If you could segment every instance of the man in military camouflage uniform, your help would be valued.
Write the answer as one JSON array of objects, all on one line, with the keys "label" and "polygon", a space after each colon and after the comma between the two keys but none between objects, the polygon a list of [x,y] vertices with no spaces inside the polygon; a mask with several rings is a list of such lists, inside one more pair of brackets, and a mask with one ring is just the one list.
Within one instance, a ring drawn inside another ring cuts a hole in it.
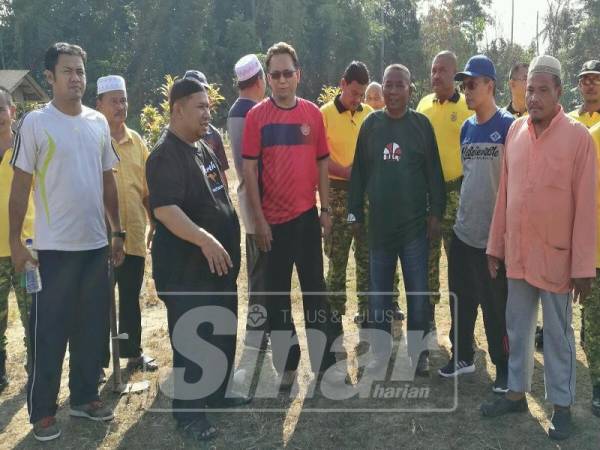
[{"label": "man in military camouflage uniform", "polygon": [[[362,122],[373,109],[362,102],[369,80],[368,70],[363,63],[354,60],[346,69],[340,83],[341,93],[321,108],[330,152],[329,167],[330,190],[329,194],[332,222],[332,231],[325,241],[324,250],[329,259],[329,267],[326,279],[334,325],[337,329],[337,334],[342,334],[341,317],[346,311],[346,272],[350,248],[352,243],[356,262],[356,286],[358,292],[366,293],[368,289],[368,267],[369,262],[366,229],[363,227],[354,234],[347,222],[347,206],[348,184],[359,130]],[[359,315],[366,314],[367,306],[367,296],[358,294]]]},{"label": "man in military camouflage uniform", "polygon": [[[28,326],[31,298],[27,295],[23,286],[22,276],[15,273],[10,257],[9,238],[8,205],[13,173],[9,163],[13,153],[12,145],[13,137],[11,126],[16,110],[10,93],[4,89],[0,87],[0,393],[8,384],[8,379],[6,375],[6,352],[7,340],[5,336],[8,319],[8,300],[11,286],[14,290],[21,319],[24,329],[24,341],[26,349],[28,349]],[[32,229],[33,209],[31,201],[23,227],[23,238],[30,238]]]},{"label": "man in military camouflage uniform", "polygon": [[[429,118],[435,133],[446,186],[446,209],[441,225],[442,239],[430,241],[429,266],[429,290],[433,293],[430,298],[433,304],[439,303],[440,295],[439,267],[442,241],[447,254],[450,247],[450,240],[453,234],[453,228],[457,213],[462,176],[462,167],[460,157],[460,132],[463,122],[474,113],[467,108],[464,96],[455,88],[454,77],[457,71],[457,62],[456,55],[449,51],[442,51],[433,58],[431,69],[431,84],[433,92],[421,99],[417,107],[417,111],[423,113]],[[435,329],[435,321],[433,316],[432,325]]]},{"label": "man in military camouflage uniform", "polygon": [[[583,336],[585,343],[584,348],[587,358],[593,392],[592,401],[592,411],[596,416],[600,417],[600,241],[598,241],[596,272],[596,277],[592,285],[592,289],[589,295],[583,303]],[[600,159],[600,123],[589,129],[597,147],[598,156]],[[600,231],[600,221],[599,223],[599,233]]]},{"label": "man in military camouflage uniform", "polygon": [[584,303],[585,313],[584,319],[585,331],[585,344],[584,349],[587,357],[593,393],[592,402],[592,411],[596,416],[600,417],[600,269],[597,269],[597,274],[592,286],[592,290],[590,294],[586,299]]},{"label": "man in military camouflage uniform", "polygon": [[28,321],[31,304],[30,296],[26,294],[20,274],[15,274],[10,256],[0,258],[0,392],[8,385],[8,381],[5,369],[7,340],[5,334],[7,329],[8,315],[9,310],[8,306],[9,294],[12,286],[15,293],[21,321],[24,329],[24,344],[26,349],[28,349]]}]

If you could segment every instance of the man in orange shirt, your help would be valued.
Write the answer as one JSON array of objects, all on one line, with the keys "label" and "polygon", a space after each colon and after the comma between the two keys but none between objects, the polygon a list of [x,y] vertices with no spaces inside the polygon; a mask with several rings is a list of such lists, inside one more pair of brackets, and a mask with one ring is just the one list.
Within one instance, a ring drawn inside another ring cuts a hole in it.
[{"label": "man in orange shirt", "polygon": [[593,141],[586,128],[566,115],[558,102],[562,93],[560,62],[552,56],[535,57],[529,68],[526,99],[529,118],[519,118],[511,127],[507,139],[499,189],[487,248],[489,272],[494,279],[504,261],[508,280],[508,296],[506,320],[510,352],[509,358],[508,391],[505,396],[481,406],[483,416],[494,417],[513,412],[522,412],[528,409],[525,393],[530,391],[533,368],[533,340],[540,297],[543,309],[545,358],[544,363],[546,396],[555,406],[548,434],[551,439],[566,439],[572,432],[570,406],[574,403],[576,362],[574,332],[572,326],[572,301],[585,298],[595,275],[597,218],[595,207],[597,200],[597,159]]}]

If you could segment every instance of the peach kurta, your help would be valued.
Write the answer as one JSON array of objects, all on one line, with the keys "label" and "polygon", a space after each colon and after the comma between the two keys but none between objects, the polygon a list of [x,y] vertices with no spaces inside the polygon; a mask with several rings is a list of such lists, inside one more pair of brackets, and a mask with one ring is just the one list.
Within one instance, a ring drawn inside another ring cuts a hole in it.
[{"label": "peach kurta", "polygon": [[567,293],[571,288],[571,278],[595,278],[596,257],[597,195],[597,159],[594,143],[588,131],[584,126],[567,116],[561,108],[547,129],[537,138],[530,117],[524,117],[514,122],[507,137],[499,189],[487,249],[488,254],[504,260],[508,278],[525,280],[533,286],[553,293]]}]

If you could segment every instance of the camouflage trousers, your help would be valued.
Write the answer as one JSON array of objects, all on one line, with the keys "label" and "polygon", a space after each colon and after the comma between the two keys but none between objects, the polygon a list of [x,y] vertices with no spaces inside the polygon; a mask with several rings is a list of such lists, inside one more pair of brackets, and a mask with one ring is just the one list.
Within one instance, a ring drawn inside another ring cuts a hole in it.
[{"label": "camouflage trousers", "polygon": [[367,236],[367,229],[365,224],[361,224],[357,231],[353,233],[353,227],[347,223],[347,201],[348,191],[344,188],[330,186],[329,199],[331,208],[332,228],[330,235],[325,239],[324,246],[325,253],[329,260],[329,265],[326,280],[327,289],[330,293],[329,301],[332,312],[341,315],[345,314],[347,297],[346,292],[346,272],[350,249],[352,245],[356,264],[356,290],[359,294],[358,299],[359,313],[366,313],[368,299],[366,293],[369,287],[369,254]]},{"label": "camouflage trousers", "polygon": [[5,351],[7,344],[6,334],[8,318],[8,298],[11,287],[13,288],[16,296],[21,322],[24,328],[24,344],[27,350],[29,347],[29,338],[28,325],[31,306],[31,297],[27,295],[21,279],[22,278],[19,274],[15,274],[13,266],[10,257],[0,257],[0,352]]},{"label": "camouflage trousers", "polygon": [[583,303],[583,307],[585,312],[584,319],[585,351],[587,358],[592,385],[600,385],[600,270],[597,270],[595,279],[592,285],[592,289],[590,294]]},{"label": "camouflage trousers", "polygon": [[440,263],[442,242],[447,256],[450,249],[450,242],[453,235],[453,227],[455,222],[459,201],[460,183],[456,182],[446,183],[446,210],[441,225],[441,230],[442,238],[434,241],[430,241],[429,264],[429,291],[433,293],[437,293],[437,295],[432,295],[430,299],[432,304],[437,304],[440,300],[440,272],[439,267]]}]

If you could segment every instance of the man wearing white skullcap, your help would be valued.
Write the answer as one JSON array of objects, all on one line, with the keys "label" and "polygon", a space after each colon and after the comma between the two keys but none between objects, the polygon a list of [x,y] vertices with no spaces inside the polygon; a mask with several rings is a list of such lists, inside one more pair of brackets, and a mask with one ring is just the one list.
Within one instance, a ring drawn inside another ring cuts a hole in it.
[{"label": "man wearing white skullcap", "polygon": [[[126,126],[128,104],[125,80],[119,75],[110,75],[99,78],[97,82],[97,110],[105,116],[110,128],[112,144],[120,156],[120,161],[116,167],[115,176],[117,183],[121,222],[127,234],[125,242],[125,257],[123,265],[115,269],[115,280],[119,290],[119,334],[128,333],[128,339],[120,341],[120,356],[129,359],[128,365],[130,369],[142,368],[151,371],[159,369],[154,360],[143,353],[141,346],[141,315],[139,299],[144,274],[146,250],[154,229],[152,223],[146,240],[147,219],[150,215],[148,208],[148,192],[145,175],[145,163],[148,156],[148,149],[140,135]],[[109,338],[107,334],[103,365],[108,368],[109,358]]]},{"label": "man wearing white skullcap", "polygon": [[483,416],[494,417],[513,412],[528,411],[526,392],[530,391],[534,364],[533,341],[540,299],[542,304],[544,327],[544,367],[546,398],[555,406],[548,434],[551,439],[567,439],[572,431],[570,406],[574,403],[575,389],[576,348],[572,323],[572,303],[585,298],[596,274],[597,192],[597,159],[595,145],[585,126],[567,116],[559,102],[562,90],[560,61],[551,56],[544,55],[534,58],[529,66],[526,94],[528,116],[517,119],[510,128],[506,141],[497,199],[487,246],[488,268],[493,279],[505,265],[508,282],[508,298],[506,310],[506,323],[509,352],[508,393],[491,403],[485,403],[480,407]]},{"label": "man wearing white skullcap", "polygon": [[[240,215],[246,232],[246,253],[248,286],[249,292],[265,292],[263,283],[266,254],[259,250],[255,238],[255,230],[254,215],[248,198],[247,189],[243,174],[242,145],[242,137],[246,115],[250,109],[264,98],[266,83],[262,66],[255,54],[244,55],[235,65],[234,69],[239,95],[229,111],[227,125],[235,168],[238,179],[237,191]],[[250,347],[265,350],[267,343],[267,323],[259,327],[252,327],[251,321],[247,321],[246,345]],[[260,305],[265,307],[264,296],[256,295],[249,295],[248,314],[252,313],[254,305]]]}]

